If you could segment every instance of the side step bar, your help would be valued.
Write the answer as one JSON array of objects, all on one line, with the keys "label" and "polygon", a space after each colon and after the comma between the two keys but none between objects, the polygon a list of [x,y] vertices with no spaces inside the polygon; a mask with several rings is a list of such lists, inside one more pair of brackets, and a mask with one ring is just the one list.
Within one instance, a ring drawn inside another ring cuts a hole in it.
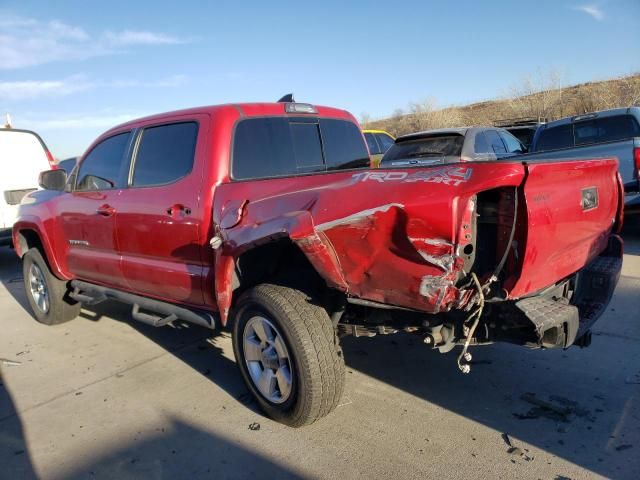
[{"label": "side step bar", "polygon": [[[169,303],[101,286],[78,280],[73,280],[69,283],[73,289],[68,296],[79,302],[88,305],[94,305],[108,299],[113,299],[133,306],[132,317],[136,320],[155,327],[163,326],[177,320],[184,321],[212,329],[216,328],[216,317],[211,313],[193,310]],[[152,313],[143,313],[141,309],[145,310]]]}]

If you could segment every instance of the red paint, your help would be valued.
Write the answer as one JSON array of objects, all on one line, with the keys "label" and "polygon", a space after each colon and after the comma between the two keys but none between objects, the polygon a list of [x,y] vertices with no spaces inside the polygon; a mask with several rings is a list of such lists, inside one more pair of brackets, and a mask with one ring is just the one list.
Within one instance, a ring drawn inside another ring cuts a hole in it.
[{"label": "red paint", "polygon": [[[97,139],[96,143],[115,133],[173,121],[195,120],[200,124],[195,164],[190,175],[168,186],[123,189],[88,193],[63,193],[41,204],[25,205],[13,231],[15,241],[22,230],[31,229],[39,234],[56,275],[64,279],[78,278],[182,304],[219,311],[224,324],[233,301],[234,259],[249,249],[278,238],[291,238],[330,287],[360,298],[435,313],[465,307],[473,295],[471,290],[460,291],[456,285],[465,275],[460,251],[472,242],[476,193],[500,187],[518,187],[521,197],[516,235],[521,255],[508,259],[508,292],[512,298],[537,291],[577,271],[603,250],[620,209],[616,160],[580,161],[524,165],[519,161],[471,163],[421,168],[341,171],[284,178],[233,182],[230,178],[230,155],[234,124],[242,117],[284,114],[284,104],[249,104],[207,107],[153,116],[118,126]],[[583,187],[598,187],[600,205],[592,211],[581,211],[580,200]],[[355,120],[348,112],[317,106],[319,116]],[[214,252],[208,243],[214,235],[225,242]]]}]

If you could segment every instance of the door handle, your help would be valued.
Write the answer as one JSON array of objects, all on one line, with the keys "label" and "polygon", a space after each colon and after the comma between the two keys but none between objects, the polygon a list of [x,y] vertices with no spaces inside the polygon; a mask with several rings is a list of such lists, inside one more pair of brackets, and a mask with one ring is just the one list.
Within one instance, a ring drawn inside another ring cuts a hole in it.
[{"label": "door handle", "polygon": [[174,217],[178,215],[179,213],[183,213],[186,215],[190,215],[191,213],[191,209],[181,204],[174,204],[174,205],[168,208],[167,207],[166,213],[171,216]]},{"label": "door handle", "polygon": [[100,215],[108,217],[113,215],[115,212],[115,208],[114,208],[107,204],[104,204],[97,209],[96,213]]}]

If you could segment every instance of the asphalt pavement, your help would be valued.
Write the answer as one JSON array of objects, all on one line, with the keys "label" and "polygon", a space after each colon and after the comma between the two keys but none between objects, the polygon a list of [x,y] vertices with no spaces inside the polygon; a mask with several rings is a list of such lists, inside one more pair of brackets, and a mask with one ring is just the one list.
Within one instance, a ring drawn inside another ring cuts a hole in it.
[{"label": "asphalt pavement", "polygon": [[228,334],[191,327],[153,329],[130,319],[128,307],[109,302],[83,311],[80,319],[52,328],[37,324],[28,311],[19,261],[11,250],[0,247],[0,479],[127,478],[187,479],[200,478],[446,478],[523,478],[527,479],[640,478],[640,220],[630,220],[625,231],[626,250],[622,277],[606,314],[595,324],[592,347],[556,351],[527,350],[506,344],[475,348],[471,374],[458,373],[454,352],[444,356],[425,347],[418,338],[403,334],[343,340],[348,375],[343,402],[332,415],[307,428],[291,430],[264,417],[252,401],[237,371]]}]

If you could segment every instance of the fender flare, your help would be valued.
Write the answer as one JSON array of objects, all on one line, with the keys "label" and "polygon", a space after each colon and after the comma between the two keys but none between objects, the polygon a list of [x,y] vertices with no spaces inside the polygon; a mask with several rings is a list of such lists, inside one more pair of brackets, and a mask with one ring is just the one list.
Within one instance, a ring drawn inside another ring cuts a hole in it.
[{"label": "fender flare", "polygon": [[33,216],[23,216],[14,224],[12,232],[14,247],[17,255],[21,258],[26,254],[22,247],[20,240],[22,233],[27,230],[31,230],[37,235],[44,250],[45,257],[54,275],[63,280],[69,280],[73,278],[60,263],[58,258],[54,252],[54,248],[48,235],[44,234],[46,230],[40,218]]},{"label": "fender flare", "polygon": [[233,292],[238,285],[235,269],[236,259],[242,254],[276,239],[287,238],[306,256],[312,266],[329,286],[347,292],[347,283],[343,275],[338,258],[331,243],[323,233],[315,230],[311,214],[307,211],[301,211],[284,219],[279,218],[263,223],[257,228],[245,228],[239,227],[222,230],[219,235],[223,241],[222,246],[215,251],[215,295],[222,325],[226,326],[233,301]]}]

